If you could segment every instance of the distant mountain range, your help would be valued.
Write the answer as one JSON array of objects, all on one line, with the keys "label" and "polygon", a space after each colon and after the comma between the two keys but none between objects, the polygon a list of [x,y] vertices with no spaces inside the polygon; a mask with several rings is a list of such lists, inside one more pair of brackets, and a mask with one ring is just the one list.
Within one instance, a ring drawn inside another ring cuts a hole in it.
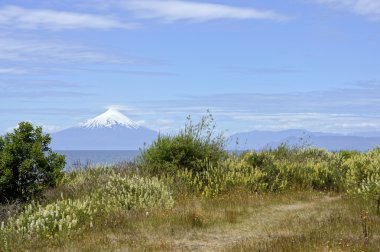
[{"label": "distant mountain range", "polygon": [[352,150],[365,151],[380,146],[380,137],[377,136],[376,132],[360,133],[353,135],[348,135],[329,133],[314,132],[298,129],[290,129],[292,130],[276,131],[255,131],[235,134],[230,137],[229,136],[227,148],[230,150],[248,150],[252,149],[259,150],[278,147],[277,146],[282,143],[286,143],[290,146],[312,146],[326,149],[331,151],[344,150]]},{"label": "distant mountain range", "polygon": [[138,150],[144,147],[144,144],[149,145],[157,138],[158,134],[157,132],[141,126],[136,123],[118,111],[113,109],[110,109],[104,113],[77,126],[58,132],[52,134],[52,148],[55,150]]},{"label": "distant mountain range", "polygon": [[[120,112],[114,109],[110,109],[104,113],[77,126],[58,132],[52,134],[52,148],[55,150],[138,150],[143,147],[152,143],[158,136],[158,132],[141,126]],[[291,129],[282,131],[255,131],[235,134],[229,137],[227,147],[228,150],[260,150],[268,148],[274,148],[282,143],[286,143],[290,146],[313,146],[327,149],[331,151],[340,150],[351,150],[366,151],[375,147],[380,146],[380,132],[372,132],[356,133],[351,135],[347,135],[330,133],[312,132],[300,129]]]}]

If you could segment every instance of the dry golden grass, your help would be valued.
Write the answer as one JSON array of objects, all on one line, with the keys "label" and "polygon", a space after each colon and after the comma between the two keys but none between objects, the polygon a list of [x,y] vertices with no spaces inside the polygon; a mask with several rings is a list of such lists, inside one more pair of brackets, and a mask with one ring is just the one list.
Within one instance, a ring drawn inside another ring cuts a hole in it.
[{"label": "dry golden grass", "polygon": [[243,192],[232,192],[213,199],[206,199],[193,196],[185,196],[178,198],[175,207],[170,210],[115,212],[106,218],[97,220],[92,229],[85,230],[82,234],[74,236],[61,236],[53,240],[36,240],[13,245],[13,250],[46,251],[225,251],[337,251],[341,250],[346,251],[380,251],[380,218],[375,215],[375,207],[367,202],[359,199],[346,198],[340,195],[312,192],[298,192],[282,194],[267,194],[259,195]]},{"label": "dry golden grass", "polygon": [[309,203],[302,203],[304,207],[299,204],[295,205],[290,205],[284,209],[284,218],[276,225],[269,225],[264,236],[259,237],[254,237],[238,242],[234,245],[229,247],[226,251],[329,251],[380,251],[380,217],[375,214],[375,207],[368,202],[361,199],[349,199],[344,197],[334,198],[326,198],[321,201],[316,201]]}]

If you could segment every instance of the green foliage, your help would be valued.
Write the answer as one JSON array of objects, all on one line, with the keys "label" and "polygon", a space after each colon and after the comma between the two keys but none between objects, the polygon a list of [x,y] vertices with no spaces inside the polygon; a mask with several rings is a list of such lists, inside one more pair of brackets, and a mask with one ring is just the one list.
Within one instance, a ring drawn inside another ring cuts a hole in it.
[{"label": "green foliage", "polygon": [[99,202],[106,202],[104,208],[108,211],[113,211],[118,209],[123,210],[129,210],[139,208],[152,208],[156,207],[161,208],[170,208],[173,206],[174,202],[167,187],[156,178],[146,178],[135,175],[131,177],[124,177],[116,175],[112,175],[106,185],[98,190],[95,195]]},{"label": "green foliage", "polygon": [[339,191],[342,189],[344,180],[344,174],[342,168],[342,164],[340,156],[326,151],[322,149],[313,149],[309,148],[307,149],[295,150],[292,156],[291,156],[286,159],[276,161],[276,164],[280,169],[282,176],[287,183],[289,187],[300,189],[327,190]]},{"label": "green foliage", "polygon": [[215,135],[215,124],[212,116],[210,114],[203,117],[199,123],[194,125],[189,116],[184,130],[181,130],[179,134],[174,136],[159,136],[157,140],[147,149],[142,153],[141,158],[142,169],[149,174],[154,175],[171,174],[175,174],[178,170],[182,170],[186,169],[195,172],[201,172],[209,165],[215,165],[226,156],[226,152],[224,150],[225,141],[223,135]]},{"label": "green foliage", "polygon": [[57,182],[62,176],[62,170],[65,164],[64,156],[54,153],[49,147],[51,139],[49,135],[43,135],[41,126],[34,128],[32,124],[27,122],[21,122],[13,133],[7,133],[4,137],[0,137],[0,203],[16,200],[27,201],[40,195],[43,190],[48,187],[55,186]]},{"label": "green foliage", "polygon": [[[313,191],[343,192],[361,197],[342,197],[342,199],[363,199],[373,211],[375,200],[380,192],[380,148],[367,153],[347,152],[332,153],[322,149],[310,148],[293,148],[283,145],[277,148],[260,152],[247,152],[240,155],[227,154],[222,150],[219,157],[211,162],[207,157],[197,157],[195,162],[184,163],[195,156],[185,156],[192,151],[184,152],[183,159],[172,159],[177,149],[154,149],[169,156],[168,160],[157,159],[163,167],[142,163],[144,169],[148,169],[146,174],[137,175],[135,170],[101,167],[84,170],[77,170],[66,173],[60,181],[59,187],[49,191],[51,197],[45,197],[45,203],[32,203],[3,222],[0,227],[0,251],[15,248],[19,241],[27,241],[27,245],[43,241],[48,244],[54,241],[71,241],[74,235],[83,235],[96,233],[104,224],[113,232],[115,227],[123,228],[122,236],[126,229],[131,230],[143,226],[149,221],[153,221],[152,228],[165,221],[170,228],[170,233],[175,234],[178,220],[193,228],[207,228],[221,216],[233,224],[237,222],[234,200],[242,195],[247,195],[255,201],[259,201],[266,197],[277,197],[277,192],[284,192]],[[229,205],[216,213],[210,213],[200,208],[201,204],[213,201],[217,202],[228,197]],[[186,206],[180,205],[193,198],[202,203],[188,202]],[[341,226],[341,217],[337,216],[336,224]],[[169,170],[170,162],[178,162]],[[155,173],[159,175],[160,179],[150,176]],[[174,208],[173,191],[177,203]],[[150,167],[158,167],[153,172]],[[134,228],[130,227],[133,218]],[[369,232],[366,225],[365,232]],[[179,144],[186,145],[185,141]]]},{"label": "green foliage", "polygon": [[250,166],[255,170],[260,171],[263,175],[263,179],[262,177],[263,182],[266,186],[265,185],[264,191],[277,191],[285,187],[287,183],[287,181],[283,179],[283,174],[278,166],[276,165],[275,160],[276,155],[270,151],[268,152],[261,152],[257,153],[253,152],[249,152],[242,155],[242,159]]},{"label": "green foliage", "polygon": [[[52,238],[61,233],[74,234],[88,228],[92,228],[96,220],[96,216],[102,215],[107,216],[108,213],[115,211],[127,211],[133,209],[138,209],[171,208],[174,203],[173,199],[166,186],[161,183],[157,178],[144,178],[136,175],[128,177],[113,173],[112,175],[106,175],[107,179],[106,183],[97,185],[97,188],[93,192],[76,199],[65,199],[63,196],[55,202],[43,206],[33,202],[27,206],[23,212],[17,216],[11,218],[5,223],[1,223],[0,235],[7,237],[14,235],[20,235],[27,238],[38,236]],[[82,175],[88,179],[87,172],[82,172],[77,178]],[[96,172],[89,172],[89,174],[96,174]]]},{"label": "green foliage", "polygon": [[4,140],[0,135],[0,152],[3,150],[4,146]]},{"label": "green foliage", "polygon": [[244,153],[238,157],[232,156],[213,165],[205,164],[205,169],[199,172],[194,172],[187,169],[178,171],[175,177],[171,180],[174,184],[178,184],[182,183],[188,191],[195,192],[207,197],[212,197],[230,190],[242,189],[255,192],[275,192],[287,190],[323,190],[342,191],[345,187],[345,177],[347,168],[343,166],[343,159],[340,154],[332,153],[319,149],[291,149],[281,146],[277,149],[260,152],[250,152]]},{"label": "green foliage", "polygon": [[329,152],[323,149],[307,147],[290,147],[283,143],[277,148],[259,152],[250,152],[244,153],[239,156],[230,155],[223,151],[224,139],[220,137],[213,138],[214,125],[211,116],[204,118],[198,125],[192,125],[190,120],[186,125],[185,130],[174,136],[159,137],[157,141],[142,154],[142,170],[151,175],[158,175],[165,178],[178,191],[184,190],[210,197],[238,188],[250,191],[263,192],[275,192],[287,190],[315,190],[356,193],[373,197],[380,194],[380,184],[379,159],[377,155],[380,151],[376,149],[366,154],[354,151],[342,151],[337,153]]},{"label": "green foliage", "polygon": [[346,160],[347,159],[351,158],[356,155],[360,155],[360,152],[356,151],[343,150],[338,153],[342,156],[342,158]]},{"label": "green foliage", "polygon": [[71,231],[76,232],[88,226],[92,226],[93,217],[97,211],[95,204],[91,201],[89,197],[78,200],[65,199],[57,200],[56,202],[43,206],[33,202],[26,206],[25,210],[17,216],[9,218],[5,225],[3,222],[1,231],[4,236],[8,236],[14,234],[29,238],[37,236],[43,236],[51,239],[56,234],[63,231]]},{"label": "green foliage", "polygon": [[363,195],[368,198],[375,199],[380,196],[380,147],[369,152],[358,155],[353,155],[350,159],[345,160],[344,165],[347,171],[346,178],[346,185],[347,191],[351,194],[356,194]]},{"label": "green foliage", "polygon": [[92,193],[100,187],[98,186],[106,184],[109,179],[109,176],[115,174],[115,170],[111,167],[107,166],[96,166],[86,169],[78,169],[70,171],[69,173],[65,173],[59,184],[59,190],[54,190],[58,192],[52,192],[53,195],[50,195],[51,198],[55,199],[60,197],[60,193],[64,193],[65,197],[78,198],[84,195]]},{"label": "green foliage", "polygon": [[264,180],[265,174],[259,170],[254,168],[241,159],[231,157],[223,161],[221,161],[216,165],[205,165],[206,168],[200,172],[193,172],[190,170],[179,170],[176,175],[175,181],[181,181],[185,186],[188,191],[194,192],[200,194],[205,197],[213,197],[219,194],[228,192],[229,190],[242,189],[250,191],[260,192],[265,191],[267,185]]}]

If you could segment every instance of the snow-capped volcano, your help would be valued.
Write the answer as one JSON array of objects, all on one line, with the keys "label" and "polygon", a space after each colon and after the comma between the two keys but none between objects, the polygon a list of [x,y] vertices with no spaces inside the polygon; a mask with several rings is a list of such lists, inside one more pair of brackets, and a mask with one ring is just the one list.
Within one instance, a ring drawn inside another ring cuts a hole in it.
[{"label": "snow-capped volcano", "polygon": [[88,120],[84,123],[80,124],[81,127],[88,128],[100,128],[102,127],[111,128],[115,126],[123,126],[127,128],[137,129],[141,127],[136,123],[120,112],[114,109],[110,109],[108,110],[102,114],[94,118]]},{"label": "snow-capped volcano", "polygon": [[56,150],[138,150],[143,147],[152,143],[157,137],[158,133],[150,129],[141,126],[120,112],[114,109],[110,109],[102,114],[86,121],[86,122],[79,124],[79,127],[74,127],[52,134],[52,148]]}]

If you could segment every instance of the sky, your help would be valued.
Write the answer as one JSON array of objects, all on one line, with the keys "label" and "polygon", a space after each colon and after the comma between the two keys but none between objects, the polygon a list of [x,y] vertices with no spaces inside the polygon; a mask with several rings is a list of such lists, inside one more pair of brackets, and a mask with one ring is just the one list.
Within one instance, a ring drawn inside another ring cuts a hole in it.
[{"label": "sky", "polygon": [[380,132],[380,0],[211,0],[203,1],[153,0],[1,0],[0,5],[0,134],[6,133],[21,121],[28,121],[43,126],[46,132],[53,132],[74,126],[111,108],[117,109],[142,125],[163,132],[173,132],[183,125],[188,114],[196,120],[209,109],[216,121],[218,128],[229,134],[256,130],[304,129],[314,131],[350,134],[356,132]]}]

